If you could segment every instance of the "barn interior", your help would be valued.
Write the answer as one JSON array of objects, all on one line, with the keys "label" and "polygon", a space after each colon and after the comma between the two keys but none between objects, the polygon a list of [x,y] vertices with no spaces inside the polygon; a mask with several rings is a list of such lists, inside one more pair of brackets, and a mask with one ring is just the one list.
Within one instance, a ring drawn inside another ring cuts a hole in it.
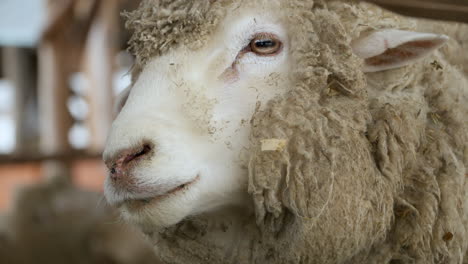
[{"label": "barn interior", "polygon": [[132,64],[132,58],[126,51],[126,43],[129,36],[124,26],[123,11],[136,8],[140,1],[132,0],[4,0],[0,2],[0,263],[156,263],[151,247],[139,231],[121,221],[118,215],[105,201],[102,192],[106,169],[101,160],[101,155],[107,133],[114,115],[113,104],[116,95],[130,84],[129,70]]},{"label": "barn interior", "polygon": [[[1,0],[0,5],[0,263],[14,264],[19,263],[111,263],[120,264],[157,263],[150,244],[138,230],[122,221],[114,210],[108,206],[102,194],[104,181],[107,171],[100,157],[114,116],[113,104],[117,94],[131,84],[130,70],[134,59],[126,50],[129,33],[125,28],[122,12],[136,8],[141,0]],[[431,18],[468,22],[468,8],[465,1],[436,0],[426,1],[422,8],[415,1],[371,0],[373,2],[403,14]],[[460,3],[461,7],[450,3]]]}]

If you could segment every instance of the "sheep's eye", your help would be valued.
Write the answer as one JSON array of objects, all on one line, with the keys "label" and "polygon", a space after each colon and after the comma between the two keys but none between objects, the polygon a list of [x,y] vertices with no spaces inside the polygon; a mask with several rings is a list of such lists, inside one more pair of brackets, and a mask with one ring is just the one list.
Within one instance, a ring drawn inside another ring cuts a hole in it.
[{"label": "sheep's eye", "polygon": [[267,34],[259,34],[252,39],[249,45],[252,52],[256,54],[261,56],[274,55],[280,52],[281,48],[282,48],[282,44],[280,40],[274,36]]}]

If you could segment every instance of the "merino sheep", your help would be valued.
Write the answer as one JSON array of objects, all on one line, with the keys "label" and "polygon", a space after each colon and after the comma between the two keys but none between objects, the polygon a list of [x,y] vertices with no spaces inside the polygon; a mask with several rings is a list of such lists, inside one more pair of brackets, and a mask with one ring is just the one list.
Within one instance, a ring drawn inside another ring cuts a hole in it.
[{"label": "merino sheep", "polygon": [[121,110],[113,124],[103,157],[110,170],[104,194],[111,205],[118,207],[124,219],[138,225],[153,239],[156,254],[166,263],[461,263],[467,262],[468,233],[468,82],[462,67],[468,67],[466,56],[459,47],[466,45],[467,27],[454,24],[425,22],[401,17],[367,4],[349,2],[278,0],[230,1],[145,0],[137,10],[128,14],[128,26],[135,32],[129,46],[136,56],[133,85],[120,97]]}]

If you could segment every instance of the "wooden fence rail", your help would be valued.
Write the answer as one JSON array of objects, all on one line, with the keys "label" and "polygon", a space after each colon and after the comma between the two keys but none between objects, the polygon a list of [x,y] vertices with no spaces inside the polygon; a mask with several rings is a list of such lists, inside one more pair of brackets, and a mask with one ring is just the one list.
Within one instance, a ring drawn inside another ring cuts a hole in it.
[{"label": "wooden fence rail", "polygon": [[468,23],[468,0],[364,0],[373,3],[394,12],[409,16],[433,19]]},{"label": "wooden fence rail", "polygon": [[35,154],[10,155],[0,155],[0,166],[3,165],[19,164],[28,163],[32,163],[48,161],[61,161],[65,162],[77,160],[92,159],[101,159],[102,155],[103,154],[95,152],[93,153],[85,151],[74,151],[72,152],[45,155]]}]

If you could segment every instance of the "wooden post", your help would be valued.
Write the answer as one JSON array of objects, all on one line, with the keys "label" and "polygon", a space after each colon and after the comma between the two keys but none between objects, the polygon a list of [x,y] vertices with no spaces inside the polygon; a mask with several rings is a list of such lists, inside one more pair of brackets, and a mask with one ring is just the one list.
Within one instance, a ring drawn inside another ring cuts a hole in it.
[{"label": "wooden post", "polygon": [[88,101],[90,108],[90,114],[88,117],[88,124],[90,129],[91,139],[89,149],[94,152],[103,150],[108,132],[113,118],[113,85],[114,61],[117,47],[116,43],[119,43],[118,36],[118,26],[119,4],[117,0],[101,0],[98,12],[91,26],[86,44],[86,48],[84,56],[83,70],[89,82],[90,86],[88,90]]},{"label": "wooden post", "polygon": [[[40,152],[45,155],[53,155],[59,153],[66,153],[72,150],[68,138],[68,134],[72,124],[72,119],[67,107],[67,101],[71,93],[69,86],[69,77],[76,67],[77,51],[75,41],[80,41],[73,34],[77,35],[77,32],[73,32],[73,1],[64,1],[60,6],[53,0],[49,0],[49,7],[48,11],[50,19],[50,23],[43,35],[38,51],[38,62],[39,76],[38,89],[40,121]],[[70,165],[66,162],[55,160],[45,161],[43,171],[46,177],[60,175],[65,178],[70,178]],[[56,172],[60,169],[60,173]]]},{"label": "wooden post", "polygon": [[[61,41],[48,41],[42,43],[39,49],[39,99],[40,121],[40,152],[46,155],[52,155],[56,153],[62,153],[70,151],[71,147],[68,140],[68,133],[72,123],[72,119],[67,108],[66,103],[70,94],[70,90],[68,87],[68,77],[70,72],[67,66],[64,52],[66,48]],[[56,169],[54,167],[61,169],[62,177],[66,178],[70,177],[69,167],[58,161],[52,161],[44,164],[44,173],[46,176],[56,174]]]},{"label": "wooden post", "polygon": [[67,67],[66,53],[65,55],[66,47],[60,42],[47,42],[42,44],[39,50],[39,98],[40,120],[40,148],[41,152],[47,155],[53,154],[59,152],[65,152],[71,149],[68,139],[68,132],[72,123],[72,119],[68,111],[66,103],[70,94],[70,90],[68,86],[68,78],[71,70]]}]

